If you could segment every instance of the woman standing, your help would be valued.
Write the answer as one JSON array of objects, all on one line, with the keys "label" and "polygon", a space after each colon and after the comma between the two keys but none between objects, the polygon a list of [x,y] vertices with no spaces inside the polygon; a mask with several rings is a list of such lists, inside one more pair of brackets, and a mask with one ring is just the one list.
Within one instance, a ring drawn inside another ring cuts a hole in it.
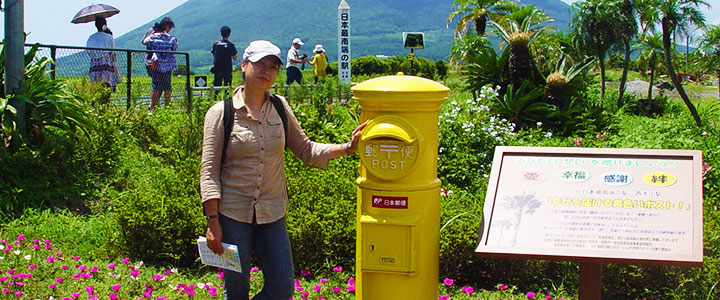
[{"label": "woman standing", "polygon": [[[105,86],[111,88],[113,93],[116,88],[117,77],[116,68],[116,56],[114,52],[102,50],[86,50],[91,59],[89,73],[90,82],[100,82]],[[102,17],[95,17],[95,25],[97,32],[91,35],[86,42],[86,47],[91,48],[114,48],[114,40],[111,31],[108,30],[106,18]],[[109,93],[104,101],[109,100]]]},{"label": "woman standing", "polygon": [[[152,91],[150,105],[148,110],[151,114],[158,104],[161,93],[165,93],[165,106],[169,105],[171,98],[171,78],[172,72],[178,68],[174,54],[166,53],[156,53],[151,56],[151,65],[149,70],[152,83]],[[178,40],[168,33],[176,26],[170,17],[164,17],[160,23],[160,28],[161,32],[157,32],[150,34],[143,40],[143,44],[147,46],[150,50],[165,51],[176,51],[178,47]]]},{"label": "woman standing", "polygon": [[325,77],[326,77],[327,59],[325,52],[325,50],[321,44],[317,44],[313,50],[316,54],[309,63],[314,67],[314,74],[315,84],[317,84],[319,78],[324,81]]},{"label": "woman standing", "polygon": [[[208,225],[206,234],[209,248],[218,255],[222,253],[221,242],[238,245],[243,273],[225,270],[226,299],[249,299],[249,274],[250,256],[254,252],[265,279],[264,288],[252,299],[291,299],[293,292],[293,266],[290,245],[285,218],[288,207],[288,198],[285,183],[284,162],[284,148],[288,148],[306,164],[317,168],[326,169],[330,159],[355,153],[364,123],[353,131],[351,141],[344,144],[321,144],[309,140],[283,97],[269,94],[268,89],[274,84],[281,62],[279,48],[268,41],[258,40],[250,43],[243,53],[241,66],[245,79],[245,85],[236,88],[231,99],[234,113],[231,133],[225,150],[223,117],[224,103],[220,102],[209,109],[205,117],[202,162],[200,175],[202,199]],[[283,108],[287,126],[281,117],[282,111],[277,111],[272,101],[279,101]]]}]

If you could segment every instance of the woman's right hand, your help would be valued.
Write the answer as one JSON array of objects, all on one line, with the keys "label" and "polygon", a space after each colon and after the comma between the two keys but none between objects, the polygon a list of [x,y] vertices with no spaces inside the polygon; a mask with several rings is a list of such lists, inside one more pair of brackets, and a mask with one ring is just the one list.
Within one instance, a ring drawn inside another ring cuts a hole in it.
[{"label": "woman's right hand", "polygon": [[221,243],[222,239],[222,229],[218,218],[212,218],[208,219],[208,223],[206,235],[207,243],[210,250],[214,253],[218,255],[223,255],[223,248]]}]

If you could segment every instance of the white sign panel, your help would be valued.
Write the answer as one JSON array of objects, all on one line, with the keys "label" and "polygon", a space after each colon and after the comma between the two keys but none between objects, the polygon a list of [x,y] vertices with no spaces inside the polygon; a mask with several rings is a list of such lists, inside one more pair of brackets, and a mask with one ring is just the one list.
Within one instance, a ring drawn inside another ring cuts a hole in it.
[{"label": "white sign panel", "polygon": [[351,56],[350,33],[350,7],[345,0],[341,0],[338,9],[338,77],[342,82],[349,83],[351,79]]}]

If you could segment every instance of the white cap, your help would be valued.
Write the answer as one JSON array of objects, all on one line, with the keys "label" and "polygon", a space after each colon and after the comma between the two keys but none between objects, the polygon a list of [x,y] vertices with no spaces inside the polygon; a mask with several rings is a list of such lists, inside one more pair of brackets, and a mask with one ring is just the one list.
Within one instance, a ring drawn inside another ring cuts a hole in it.
[{"label": "white cap", "polygon": [[304,42],[299,38],[294,38],[292,42],[294,44],[304,45]]},{"label": "white cap", "polygon": [[251,62],[256,62],[265,57],[271,55],[277,58],[282,64],[282,60],[280,56],[281,50],[275,45],[268,41],[264,40],[257,40],[250,42],[247,48],[245,48],[242,58]]},{"label": "white cap", "polygon": [[321,44],[316,44],[314,49],[313,52],[325,52],[325,50]]}]

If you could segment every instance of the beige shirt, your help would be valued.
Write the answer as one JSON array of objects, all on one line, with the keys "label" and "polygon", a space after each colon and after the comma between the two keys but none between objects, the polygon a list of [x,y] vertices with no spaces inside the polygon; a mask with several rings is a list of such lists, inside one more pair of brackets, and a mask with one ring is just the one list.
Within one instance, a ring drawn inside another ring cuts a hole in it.
[{"label": "beige shirt", "polygon": [[234,123],[228,143],[225,162],[221,165],[224,130],[222,119],[224,108],[223,102],[218,102],[209,109],[205,117],[200,180],[202,202],[212,199],[219,199],[219,213],[241,222],[252,223],[254,212],[258,224],[270,223],[285,216],[288,206],[288,198],[285,186],[284,159],[284,142],[286,133],[288,148],[307,165],[327,170],[331,144],[314,143],[307,138],[285,99],[279,96],[285,108],[288,125],[287,133],[283,128],[282,120],[269,99],[262,105],[259,119],[254,119],[246,106],[239,87],[233,93],[233,104],[235,111]]}]

